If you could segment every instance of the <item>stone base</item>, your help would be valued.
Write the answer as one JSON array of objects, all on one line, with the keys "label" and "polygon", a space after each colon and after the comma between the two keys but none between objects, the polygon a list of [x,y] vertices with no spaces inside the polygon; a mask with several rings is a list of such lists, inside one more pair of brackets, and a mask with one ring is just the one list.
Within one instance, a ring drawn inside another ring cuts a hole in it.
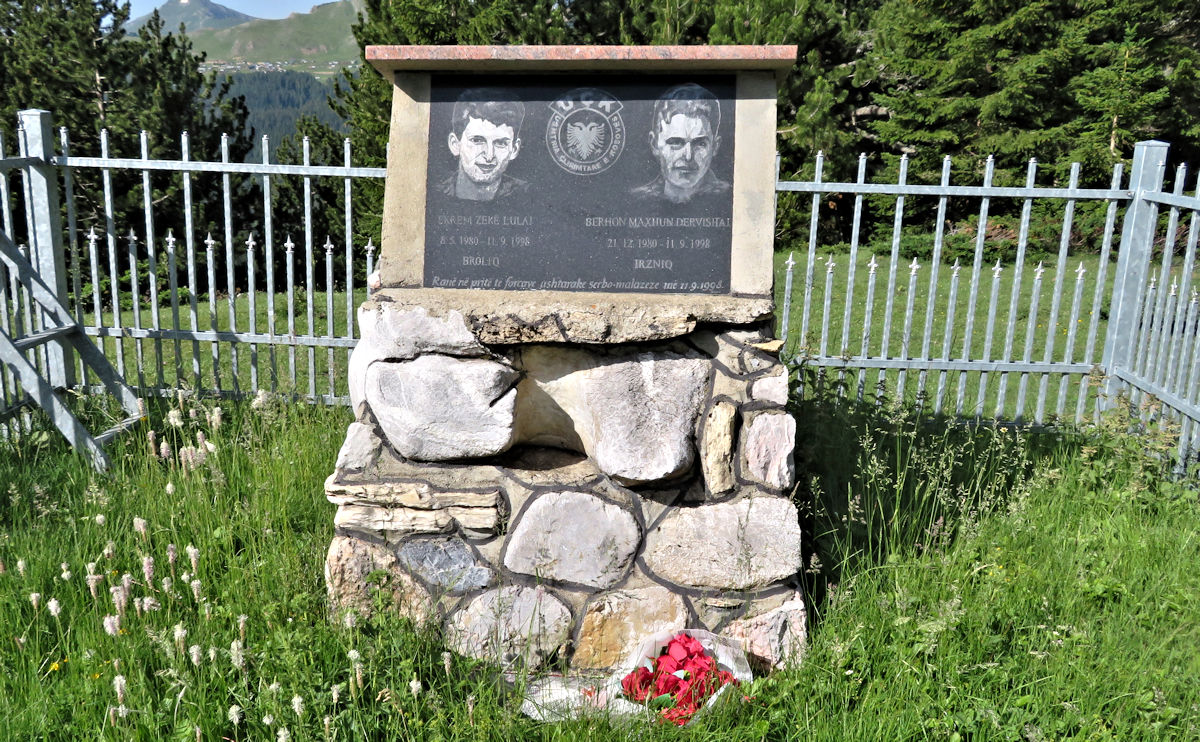
[{"label": "stone base", "polygon": [[[482,326],[451,309],[382,302],[363,306],[359,319],[363,337],[351,360],[351,390],[357,416],[326,485],[326,498],[338,506],[326,571],[332,604],[338,612],[366,615],[377,602],[375,592],[385,590],[386,604],[417,621],[439,621],[452,650],[514,668],[556,661],[574,673],[612,669],[649,634],[698,627],[739,640],[761,667],[777,667],[798,659],[805,641],[805,606],[796,589],[801,563],[801,536],[796,509],[790,499],[795,421],[785,410],[788,377],[763,326],[680,324],[677,335],[646,343],[595,346],[499,342],[493,324]],[[579,319],[549,317],[549,326],[573,327]]]}]

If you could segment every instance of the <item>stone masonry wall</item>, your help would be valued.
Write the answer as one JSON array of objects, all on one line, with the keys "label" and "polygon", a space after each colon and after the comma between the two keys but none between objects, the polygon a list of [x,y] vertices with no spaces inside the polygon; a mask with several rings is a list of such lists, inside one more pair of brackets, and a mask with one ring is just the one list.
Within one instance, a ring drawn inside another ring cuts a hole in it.
[{"label": "stone masonry wall", "polygon": [[[703,312],[666,318],[648,330],[628,330],[602,306],[584,314],[534,308],[479,317],[411,292],[382,292],[358,311],[362,337],[350,360],[350,387],[355,416],[326,487],[327,498],[338,507],[325,573],[333,604],[339,612],[369,614],[381,589],[391,607],[417,621],[441,621],[450,647],[465,655],[529,666],[560,657],[576,672],[613,668],[645,636],[659,631],[701,627],[738,639],[764,668],[797,660],[805,640],[805,608],[795,582],[801,567],[801,533],[791,499],[795,421],[785,410],[789,382],[763,311],[706,322]],[[570,342],[589,333],[603,336],[588,342]]]}]

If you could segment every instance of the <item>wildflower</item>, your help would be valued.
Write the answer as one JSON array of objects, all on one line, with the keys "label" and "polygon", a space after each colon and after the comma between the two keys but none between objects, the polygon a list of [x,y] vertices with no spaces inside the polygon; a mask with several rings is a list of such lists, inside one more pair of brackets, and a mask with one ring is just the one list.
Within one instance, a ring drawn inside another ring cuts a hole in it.
[{"label": "wildflower", "polygon": [[174,641],[181,651],[188,632],[181,622],[174,625],[173,636]]},{"label": "wildflower", "polygon": [[142,536],[144,539],[148,537],[147,525],[147,521],[140,517],[135,517],[133,520],[133,525],[136,533]]},{"label": "wildflower", "polygon": [[201,590],[202,586],[200,580],[195,579],[190,582],[190,587],[194,597],[197,602],[200,602],[202,598]]},{"label": "wildflower", "polygon": [[210,419],[210,425],[214,431],[218,430],[221,426],[223,413],[221,407],[218,406],[213,409]]},{"label": "wildflower", "polygon": [[37,610],[40,606],[41,594],[36,592],[29,594],[29,599],[34,609]]},{"label": "wildflower", "polygon": [[176,489],[174,484],[172,482],[168,482],[165,487],[165,492],[167,495],[171,495],[175,494]]},{"label": "wildflower", "polygon": [[240,638],[245,641],[246,628],[248,617],[246,614],[239,614],[237,621],[238,629]]},{"label": "wildflower", "polygon": [[193,407],[188,410],[189,419],[193,420],[197,420],[198,414],[197,409]]},{"label": "wildflower", "polygon": [[185,550],[189,558],[193,572],[198,573],[198,565],[200,553],[199,549],[189,543],[185,549]]},{"label": "wildflower", "polygon": [[422,684],[420,680],[419,680],[415,675],[409,684],[409,688],[411,693],[414,697],[418,696],[421,692],[422,688]]},{"label": "wildflower", "polygon": [[217,658],[217,648],[214,646],[210,646],[208,649],[208,655],[210,663],[215,663]]},{"label": "wildflower", "polygon": [[119,674],[114,677],[113,682],[114,689],[117,696],[118,704],[124,704],[126,689],[126,678],[122,675]]},{"label": "wildflower", "polygon": [[273,726],[275,719],[271,714],[267,714],[262,717],[262,723],[266,726]]},{"label": "wildflower", "polygon": [[355,612],[351,610],[346,612],[343,618],[343,623],[347,629],[351,629],[355,628],[357,620]]},{"label": "wildflower", "polygon": [[291,701],[292,708],[297,717],[302,717],[304,708],[302,696],[296,694]]},{"label": "wildflower", "polygon": [[331,725],[332,718],[328,715],[323,718],[324,732],[325,739],[329,739],[330,735]]},{"label": "wildflower", "polygon": [[102,554],[104,558],[110,560],[115,557],[115,543],[111,540],[107,542]]},{"label": "wildflower", "polygon": [[290,733],[286,727],[278,729],[277,736],[277,742],[290,742]]},{"label": "wildflower", "polygon": [[27,641],[26,636],[16,637],[16,642],[19,649],[23,650]]},{"label": "wildflower", "polygon": [[171,448],[168,442],[165,440],[160,443],[159,450],[159,457],[164,460],[170,459],[172,454]]},{"label": "wildflower", "polygon": [[476,700],[475,696],[472,694],[467,696],[466,702],[469,724],[473,726],[473,713],[475,706]]},{"label": "wildflower", "polygon": [[48,610],[51,616],[57,618],[61,611],[61,604],[56,598],[51,598],[47,605]]},{"label": "wildflower", "polygon": [[60,564],[61,571],[60,578],[65,582],[70,580],[72,575],[69,569],[69,565],[65,562]]},{"label": "wildflower", "polygon": [[106,516],[103,514],[97,514],[94,520],[97,525],[103,527],[106,523]]},{"label": "wildflower", "polygon": [[204,617],[206,621],[211,619],[211,614],[212,608],[211,603],[205,602],[203,608],[204,613]]},{"label": "wildflower", "polygon": [[202,651],[200,645],[192,645],[189,649],[190,658],[193,665],[199,667],[202,661]]},{"label": "wildflower", "polygon": [[450,652],[444,651],[442,654],[442,661],[445,672],[448,677],[450,676],[452,667],[452,656]]},{"label": "wildflower", "polygon": [[173,575],[175,571],[175,567],[178,557],[178,551],[176,545],[173,543],[169,543],[167,549],[168,565]]},{"label": "wildflower", "polygon": [[251,403],[252,409],[258,410],[263,408],[269,404],[270,400],[270,396],[266,389],[259,389],[256,394],[254,399]]},{"label": "wildflower", "polygon": [[278,693],[281,689],[281,684],[277,681],[271,683],[268,687],[268,691],[273,694]]},{"label": "wildflower", "polygon": [[361,656],[359,652],[355,649],[350,649],[347,654],[348,659],[350,659],[352,663],[357,663],[361,661]]},{"label": "wildflower", "polygon": [[116,711],[118,716],[122,719],[126,718],[129,714],[131,710],[122,704],[117,707]]},{"label": "wildflower", "polygon": [[114,637],[118,636],[120,628],[120,614],[116,615],[106,615],[103,619],[103,626],[106,633]]},{"label": "wildflower", "polygon": [[210,441],[205,440],[203,444],[205,449],[209,453],[215,453],[217,449],[215,445]]},{"label": "wildflower", "polygon": [[242,643],[238,640],[233,640],[230,647],[230,659],[233,666],[237,669],[241,670],[245,668],[245,658]]},{"label": "wildflower", "polygon": [[152,428],[147,434],[148,448],[153,456],[157,449],[157,437],[155,432]]},{"label": "wildflower", "polygon": [[340,694],[341,684],[336,684],[331,687],[331,693],[332,703],[335,707],[337,705],[340,699]]},{"label": "wildflower", "polygon": [[142,565],[143,575],[148,586],[152,585],[154,576],[154,561],[153,557],[148,556],[143,558]]},{"label": "wildflower", "polygon": [[177,409],[171,409],[168,413],[166,422],[170,425],[177,428],[182,428],[184,423],[181,412]]},{"label": "wildflower", "polygon": [[115,585],[110,588],[111,597],[118,614],[123,615],[125,612],[129,595],[128,590],[122,585]]},{"label": "wildflower", "polygon": [[235,726],[240,724],[242,717],[242,711],[241,707],[235,704],[230,706],[227,715],[228,720]]},{"label": "wildflower", "polygon": [[169,594],[171,589],[173,586],[173,580],[169,577],[163,577],[161,583],[163,592]]},{"label": "wildflower", "polygon": [[93,598],[94,599],[98,597],[97,587],[104,579],[102,575],[91,574],[85,578],[90,592]]},{"label": "wildflower", "polygon": [[25,577],[26,573],[26,568],[27,566],[25,560],[21,559],[18,559],[17,564],[17,570],[20,577]]}]

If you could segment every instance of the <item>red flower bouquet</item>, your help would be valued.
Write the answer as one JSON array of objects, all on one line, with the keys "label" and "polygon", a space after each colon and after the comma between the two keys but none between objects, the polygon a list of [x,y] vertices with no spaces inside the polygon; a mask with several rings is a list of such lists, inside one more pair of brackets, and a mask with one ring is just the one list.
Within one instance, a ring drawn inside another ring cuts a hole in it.
[{"label": "red flower bouquet", "polygon": [[708,654],[700,641],[685,632],[672,637],[657,657],[647,659],[622,679],[621,685],[625,695],[631,700],[659,710],[663,719],[682,726],[690,721],[705,703],[725,686],[739,682],[731,672],[718,666],[716,659]]}]

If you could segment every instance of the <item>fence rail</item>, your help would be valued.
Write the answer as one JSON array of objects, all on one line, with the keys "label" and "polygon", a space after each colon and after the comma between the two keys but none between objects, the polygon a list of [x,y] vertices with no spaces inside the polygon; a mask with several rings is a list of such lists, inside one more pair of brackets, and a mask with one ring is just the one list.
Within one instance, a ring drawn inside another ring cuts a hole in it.
[{"label": "fence rail", "polygon": [[[1180,422],[1180,462],[1200,444],[1200,320],[1196,257],[1200,225],[1200,180],[1186,193],[1187,170],[1177,169],[1172,191],[1164,191],[1166,144],[1138,143],[1128,177],[1118,164],[1107,188],[1080,188],[1080,166],[1073,165],[1067,185],[1037,186],[1038,164],[1030,161],[1023,186],[993,186],[995,166],[989,158],[980,184],[952,184],[949,157],[937,183],[908,183],[907,158],[901,158],[894,182],[867,182],[867,159],[860,156],[854,181],[826,181],[824,156],[819,156],[812,181],[775,180],[777,193],[809,198],[807,249],[788,255],[778,298],[780,334],[793,361],[862,399],[882,391],[921,401],[934,414],[1038,423],[1093,419],[1119,391],[1158,406],[1157,414]],[[324,403],[347,403],[345,364],[355,343],[354,310],[368,294],[376,246],[353,235],[355,184],[382,180],[384,169],[354,166],[348,139],[339,165],[313,165],[308,140],[302,142],[302,165],[273,162],[264,136],[261,163],[232,163],[227,138],[216,151],[194,159],[187,134],[180,136],[181,159],[150,159],[147,132],[139,136],[140,157],[111,157],[107,131],[101,134],[97,156],[72,153],[69,133],[60,129],[56,148],[47,112],[21,112],[17,152],[10,156],[0,139],[0,227],[10,236],[25,234],[26,252],[129,382],[145,394],[170,394],[183,385],[201,394],[246,395],[265,389]],[[0,330],[15,336],[41,328],[14,275],[0,267]],[[55,359],[53,347],[36,360],[65,386],[92,387],[84,369]],[[833,246],[822,225],[842,199],[853,201],[847,241]],[[1103,229],[1080,245],[1075,222],[1080,208],[1103,215]],[[1,410],[21,401],[22,395],[7,372],[0,376]],[[913,234],[913,201],[928,206],[927,232]],[[1002,209],[1019,214],[1014,226],[994,216]],[[1045,209],[1057,209],[1057,224],[1045,225]]]}]

